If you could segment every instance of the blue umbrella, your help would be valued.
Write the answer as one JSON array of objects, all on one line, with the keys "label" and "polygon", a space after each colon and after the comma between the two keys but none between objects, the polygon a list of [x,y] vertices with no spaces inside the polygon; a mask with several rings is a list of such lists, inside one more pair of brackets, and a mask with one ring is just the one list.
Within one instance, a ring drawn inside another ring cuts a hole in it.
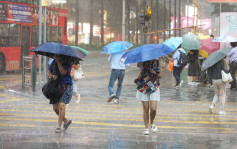
[{"label": "blue umbrella", "polygon": [[142,62],[150,60],[161,57],[170,53],[174,51],[168,46],[164,44],[146,44],[139,47],[133,49],[127,52],[122,56],[121,61],[125,64],[133,63]]},{"label": "blue umbrella", "polygon": [[83,57],[81,53],[77,50],[67,45],[62,44],[58,43],[50,42],[45,43],[41,44],[33,49],[32,48],[32,52],[36,52],[34,53],[50,57],[54,57],[55,54],[64,56],[70,58],[72,58],[72,60],[82,60]]},{"label": "blue umbrella", "polygon": [[123,51],[125,51],[133,46],[134,45],[127,41],[115,41],[117,42],[113,42],[103,47],[103,48],[101,52],[101,53],[110,54],[117,53]]},{"label": "blue umbrella", "polygon": [[163,44],[167,45],[168,46],[173,50],[177,49],[182,43],[183,42],[182,37],[172,37],[169,39],[165,40]]}]

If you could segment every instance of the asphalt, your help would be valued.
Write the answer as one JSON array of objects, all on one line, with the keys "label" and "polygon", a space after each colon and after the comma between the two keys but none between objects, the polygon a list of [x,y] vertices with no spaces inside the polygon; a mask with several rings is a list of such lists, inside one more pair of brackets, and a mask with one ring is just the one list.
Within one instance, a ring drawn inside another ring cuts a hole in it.
[{"label": "asphalt", "polygon": [[237,148],[237,116],[236,103],[237,91],[229,91],[229,83],[227,86],[227,98],[225,108],[227,114],[223,116],[218,115],[219,110],[218,105],[214,108],[214,113],[209,113],[208,110],[214,94],[213,88],[201,84],[197,86],[188,86],[187,68],[184,70],[181,77],[184,83],[180,89],[174,89],[175,82],[171,72],[164,70],[160,88],[161,92],[161,100],[158,104],[158,108],[155,123],[159,130],[157,133],[152,133],[148,136],[144,136],[142,132],[144,128],[141,103],[135,99],[136,89],[133,81],[137,76],[139,71],[134,63],[127,68],[119,104],[107,103],[108,94],[107,87],[109,79],[110,70],[106,55],[97,55],[86,58],[82,63],[82,67],[86,77],[79,82],[79,92],[81,95],[81,101],[78,105],[74,96],[67,108],[66,116],[73,121],[68,130],[59,134],[55,133],[57,118],[51,106],[38,88],[36,93],[32,92],[30,87],[23,89],[21,86],[20,74],[11,74],[0,76],[0,80],[3,88],[0,93],[0,148],[12,148],[29,149],[34,148],[38,149],[53,148],[92,148],[135,149],[139,148],[144,149],[151,149],[155,148],[168,149],[172,148],[179,149],[185,148],[190,149],[210,148],[217,149],[233,149]]}]

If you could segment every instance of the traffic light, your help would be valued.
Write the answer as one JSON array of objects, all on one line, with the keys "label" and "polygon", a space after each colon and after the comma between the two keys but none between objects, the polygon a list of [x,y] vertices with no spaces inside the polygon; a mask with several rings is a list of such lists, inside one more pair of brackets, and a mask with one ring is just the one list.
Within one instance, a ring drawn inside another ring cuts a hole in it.
[{"label": "traffic light", "polygon": [[151,18],[149,14],[148,16],[147,13],[140,13],[139,16],[140,17],[143,19],[139,21],[139,23],[145,25],[143,26],[148,26],[149,19]]},{"label": "traffic light", "polygon": [[148,32],[149,20],[151,19],[151,15],[152,13],[149,5],[147,5],[147,7],[146,12],[142,13],[139,14],[139,18],[140,17],[143,19],[138,22],[144,26],[143,28],[143,32],[147,33]]}]

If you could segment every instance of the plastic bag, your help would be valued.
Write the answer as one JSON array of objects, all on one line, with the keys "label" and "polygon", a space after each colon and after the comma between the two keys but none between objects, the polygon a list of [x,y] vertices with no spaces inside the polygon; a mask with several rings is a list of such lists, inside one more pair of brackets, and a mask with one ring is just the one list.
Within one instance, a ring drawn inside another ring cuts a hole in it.
[{"label": "plastic bag", "polygon": [[174,61],[169,61],[168,68],[167,69],[168,71],[172,71],[174,66]]},{"label": "plastic bag", "polygon": [[233,79],[230,73],[225,73],[223,70],[221,71],[222,77],[223,82],[224,82],[228,83],[233,81]]}]

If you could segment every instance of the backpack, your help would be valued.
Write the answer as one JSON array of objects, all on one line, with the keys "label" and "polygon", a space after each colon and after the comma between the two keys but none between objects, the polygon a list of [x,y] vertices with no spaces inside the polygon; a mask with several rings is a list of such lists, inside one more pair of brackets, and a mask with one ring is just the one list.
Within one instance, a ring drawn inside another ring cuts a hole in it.
[{"label": "backpack", "polygon": [[178,65],[181,67],[185,67],[187,64],[187,60],[188,62],[186,54],[178,50],[180,53],[180,57],[178,61]]}]

